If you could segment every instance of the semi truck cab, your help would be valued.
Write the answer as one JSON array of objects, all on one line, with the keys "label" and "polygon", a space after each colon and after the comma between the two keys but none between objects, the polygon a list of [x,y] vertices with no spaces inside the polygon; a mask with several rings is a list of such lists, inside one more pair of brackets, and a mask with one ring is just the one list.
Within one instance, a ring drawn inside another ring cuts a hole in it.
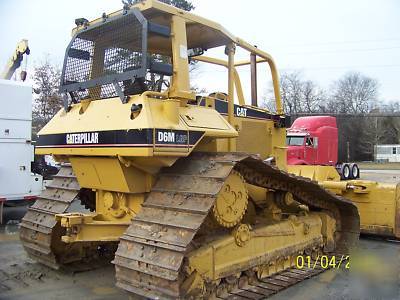
[{"label": "semi truck cab", "polygon": [[317,149],[318,147],[318,137],[312,137],[309,133],[301,132],[293,132],[289,135],[287,135],[286,141],[289,148],[287,153],[288,157],[288,162],[295,165],[302,164],[315,164],[318,160],[318,153]]},{"label": "semi truck cab", "polygon": [[309,116],[297,118],[292,125],[287,131],[286,144],[287,142],[287,159],[288,165],[312,165],[331,166],[335,167],[343,180],[354,179],[359,178],[359,170],[357,165],[353,163],[342,163],[338,162],[338,131],[336,118],[329,116]]},{"label": "semi truck cab", "polygon": [[287,154],[288,158],[288,164],[295,165],[303,164],[304,165],[327,165],[336,166],[338,159],[338,131],[335,117],[325,116],[313,116],[311,117],[301,117],[295,120],[291,127],[287,131],[287,142],[288,150]]}]

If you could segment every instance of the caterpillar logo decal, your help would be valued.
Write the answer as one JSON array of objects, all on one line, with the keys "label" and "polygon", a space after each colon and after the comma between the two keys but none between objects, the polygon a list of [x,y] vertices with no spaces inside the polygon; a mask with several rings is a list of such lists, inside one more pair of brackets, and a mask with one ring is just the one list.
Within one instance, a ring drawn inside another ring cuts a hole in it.
[{"label": "caterpillar logo decal", "polygon": [[[234,115],[237,117],[243,117],[252,119],[267,120],[273,120],[276,127],[281,128],[290,127],[290,117],[285,115],[272,114],[266,111],[254,108],[241,106],[241,105],[234,104]],[[215,109],[221,114],[225,116],[228,114],[228,102],[220,99],[215,99]],[[200,106],[205,106],[206,104],[205,99],[201,99]]]},{"label": "caterpillar logo decal", "polygon": [[238,106],[236,108],[236,115],[242,117],[247,117],[247,108],[242,107]]},{"label": "caterpillar logo decal", "polygon": [[86,133],[76,133],[66,134],[66,144],[98,144],[99,140],[99,133],[97,132],[90,132]]}]

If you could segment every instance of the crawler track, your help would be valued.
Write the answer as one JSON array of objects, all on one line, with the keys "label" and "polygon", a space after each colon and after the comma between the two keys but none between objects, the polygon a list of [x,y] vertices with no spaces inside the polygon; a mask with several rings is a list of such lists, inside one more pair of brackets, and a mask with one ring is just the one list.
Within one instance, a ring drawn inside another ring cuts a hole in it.
[{"label": "crawler track", "polygon": [[[337,221],[336,248],[327,250],[346,253],[354,244],[358,238],[359,230],[359,221],[357,209],[352,203],[329,192],[307,179],[286,173],[264,162],[257,157],[244,154],[213,154],[197,153],[185,158],[181,158],[174,166],[165,169],[159,174],[159,178],[145,202],[142,209],[121,238],[114,261],[118,286],[132,293],[153,299],[181,299],[181,285],[184,280],[185,255],[196,248],[195,236],[206,219],[226,178],[233,169],[238,170],[248,183],[278,191],[289,191],[301,202],[313,209],[326,211],[333,215]],[[256,296],[260,299],[277,290],[258,289],[268,283],[260,281],[258,286],[248,285],[253,291],[240,289],[237,293],[231,291],[224,299],[248,299],[244,294]],[[309,270],[286,282],[288,286],[313,274],[317,274],[317,270]],[[241,270],[242,274],[258,265],[254,263]],[[295,270],[289,270],[279,275],[284,277]],[[263,292],[261,297],[255,290]]]},{"label": "crawler track", "polygon": [[216,299],[245,300],[253,299],[254,300],[265,299],[300,282],[315,276],[329,269],[329,268],[322,268],[319,262],[311,261],[312,268],[307,267],[300,269],[292,267],[271,276],[261,279],[248,279],[240,281],[237,287],[230,289],[229,291],[225,290],[221,294],[217,295]]},{"label": "crawler track", "polygon": [[61,242],[61,237],[64,231],[56,221],[54,215],[66,212],[72,202],[78,195],[80,188],[72,169],[70,165],[64,164],[58,173],[42,193],[39,198],[28,210],[21,223],[20,234],[20,238],[23,245],[29,256],[37,261],[54,269],[58,269],[61,265],[80,260],[83,256],[83,245],[71,244],[66,244]]}]

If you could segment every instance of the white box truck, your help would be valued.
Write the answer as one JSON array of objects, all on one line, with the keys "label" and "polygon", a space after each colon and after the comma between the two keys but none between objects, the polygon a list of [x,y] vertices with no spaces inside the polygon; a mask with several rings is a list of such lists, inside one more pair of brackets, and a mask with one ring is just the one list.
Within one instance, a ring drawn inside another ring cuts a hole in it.
[{"label": "white box truck", "polygon": [[18,200],[33,200],[41,193],[43,186],[42,176],[31,172],[31,163],[34,159],[34,147],[31,142],[32,114],[32,86],[26,83],[0,79],[0,223],[2,220],[2,210],[4,202]]}]

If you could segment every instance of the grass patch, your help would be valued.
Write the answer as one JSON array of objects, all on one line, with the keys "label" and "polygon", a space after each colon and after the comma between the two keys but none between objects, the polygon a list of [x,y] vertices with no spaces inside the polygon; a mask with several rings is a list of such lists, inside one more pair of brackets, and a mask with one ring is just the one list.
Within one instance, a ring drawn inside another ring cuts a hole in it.
[{"label": "grass patch", "polygon": [[357,163],[361,171],[362,170],[369,170],[367,169],[374,170],[400,170],[400,164],[399,162],[387,163],[368,162],[367,162],[361,162]]}]

